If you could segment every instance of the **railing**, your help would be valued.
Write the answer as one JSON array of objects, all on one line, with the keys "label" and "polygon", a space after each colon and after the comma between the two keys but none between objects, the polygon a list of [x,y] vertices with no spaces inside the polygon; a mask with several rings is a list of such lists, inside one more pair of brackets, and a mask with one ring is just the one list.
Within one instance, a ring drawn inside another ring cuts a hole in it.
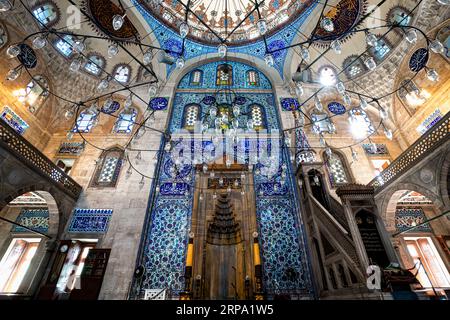
[{"label": "railing", "polygon": [[394,181],[394,179],[411,168],[437,148],[450,140],[450,111],[445,116],[420,138],[396,159],[372,181],[368,185],[374,187],[377,192]]},{"label": "railing", "polygon": [[347,220],[346,220],[343,206],[336,200],[333,196],[329,195],[330,203],[330,214],[332,214],[335,219],[348,231],[350,230],[348,224]]},{"label": "railing", "polygon": [[313,208],[315,212],[315,216],[319,219],[321,223],[324,227],[328,228],[328,230],[335,238],[344,251],[352,261],[355,266],[359,266],[359,260],[354,243],[353,242],[350,237],[350,235],[347,231],[318,201],[318,200],[311,196],[311,201]]},{"label": "railing", "polygon": [[24,138],[18,134],[4,121],[0,118],[0,146],[16,156],[19,159],[51,182],[56,185],[72,198],[77,200],[83,188],[43,154]]}]

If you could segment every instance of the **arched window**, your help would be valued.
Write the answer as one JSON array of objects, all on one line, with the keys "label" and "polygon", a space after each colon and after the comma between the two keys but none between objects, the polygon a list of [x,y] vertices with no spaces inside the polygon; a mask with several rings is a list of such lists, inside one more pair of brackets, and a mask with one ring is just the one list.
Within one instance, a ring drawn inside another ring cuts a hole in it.
[{"label": "arched window", "polygon": [[258,105],[253,105],[250,107],[251,113],[251,118],[253,122],[254,129],[257,130],[264,129],[266,125],[265,124],[265,115],[262,107]]},{"label": "arched window", "polygon": [[258,74],[255,70],[251,70],[247,71],[247,82],[249,86],[258,86],[259,81]]},{"label": "arched window", "polygon": [[27,84],[26,88],[13,91],[13,95],[15,95],[19,101],[23,103],[28,107],[31,112],[35,112],[45,101],[49,94],[49,88],[47,80],[43,76],[37,75]]},{"label": "arched window", "polygon": [[203,78],[203,71],[197,69],[197,70],[192,71],[190,77],[190,85],[197,86],[201,85]]},{"label": "arched window", "polygon": [[124,64],[119,64],[114,68],[113,75],[115,80],[121,83],[128,83],[130,79],[131,75],[131,69],[128,65]]},{"label": "arched window", "polygon": [[400,84],[398,92],[398,97],[402,100],[408,105],[412,107],[417,107],[425,103],[429,96],[429,93],[424,90],[422,90],[417,86],[413,80],[409,79],[404,79]]},{"label": "arched window", "polygon": [[362,60],[362,59],[355,55],[351,55],[344,60],[343,65],[343,69],[347,77],[347,78],[351,79],[356,77],[362,74],[366,71],[366,68]]},{"label": "arched window", "polygon": [[377,62],[381,62],[387,55],[391,50],[391,46],[386,39],[381,38],[379,35],[379,39],[374,46],[369,47],[368,50],[370,54],[376,61]]},{"label": "arched window", "polygon": [[325,132],[326,133],[331,133],[329,134],[335,133],[335,129],[333,124],[327,114],[323,113],[315,113],[311,114],[311,119],[313,124],[312,128],[313,132],[317,134]]},{"label": "arched window", "polygon": [[348,169],[346,167],[343,159],[341,155],[333,151],[329,157],[325,152],[324,155],[325,161],[329,174],[330,183],[333,188],[335,188],[341,185],[348,184],[350,181]]},{"label": "arched window", "polygon": [[84,68],[85,71],[93,75],[98,76],[101,74],[106,64],[106,63],[105,59],[101,56],[96,54],[92,54],[88,56],[88,61],[85,63]]},{"label": "arched window", "polygon": [[119,148],[113,148],[103,152],[100,158],[97,162],[97,166],[91,183],[91,187],[115,187],[119,176],[122,165],[124,154],[123,150]]},{"label": "arched window", "polygon": [[395,25],[403,26],[407,26],[410,24],[411,20],[411,16],[409,12],[409,11],[402,7],[397,6],[389,10],[386,21],[387,20],[390,24]]},{"label": "arched window", "polygon": [[375,132],[375,129],[370,120],[366,112],[359,108],[349,110],[349,118],[351,131],[354,137],[357,139],[365,138]]},{"label": "arched window", "polygon": [[7,43],[8,39],[8,37],[6,29],[3,25],[0,24],[0,48],[2,48]]},{"label": "arched window", "polygon": [[329,66],[323,66],[318,70],[319,80],[322,85],[327,86],[332,86],[336,84],[337,80],[337,75],[336,71],[333,67]]},{"label": "arched window", "polygon": [[114,132],[117,133],[121,133],[128,134],[132,132],[136,120],[137,114],[137,113],[136,109],[128,109],[130,110],[125,110],[120,113],[114,127]]},{"label": "arched window", "polygon": [[233,73],[232,66],[228,64],[222,64],[217,67],[217,74],[216,85],[230,85],[230,87],[233,83]]},{"label": "arched window", "polygon": [[97,113],[92,112],[88,109],[84,110],[80,114],[72,131],[73,132],[89,133],[94,125],[96,119],[98,115]]},{"label": "arched window", "polygon": [[63,38],[58,38],[54,43],[55,46],[58,51],[67,58],[71,57],[73,53],[73,45],[76,39],[73,35],[68,35],[68,34],[61,37]]},{"label": "arched window", "polygon": [[58,22],[60,16],[58,7],[54,3],[50,2],[45,2],[35,6],[32,10],[32,12],[35,18],[43,25],[47,27],[54,25]]},{"label": "arched window", "polygon": [[196,122],[199,121],[200,117],[200,106],[196,104],[190,104],[185,107],[184,114],[184,128],[189,129],[193,129],[195,125]]}]

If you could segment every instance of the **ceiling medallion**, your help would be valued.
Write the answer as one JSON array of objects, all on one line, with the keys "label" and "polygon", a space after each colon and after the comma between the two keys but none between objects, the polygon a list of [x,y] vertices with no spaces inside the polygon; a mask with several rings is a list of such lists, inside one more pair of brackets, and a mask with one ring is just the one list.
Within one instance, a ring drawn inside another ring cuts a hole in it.
[{"label": "ceiling medallion", "polygon": [[342,41],[345,41],[349,39],[353,33],[349,31],[356,27],[358,24],[361,16],[365,13],[367,6],[367,0],[341,0],[335,7],[324,13],[324,18],[329,19],[332,21],[334,27],[332,31],[327,30],[320,26],[317,29],[314,38],[316,46],[324,47],[328,46],[328,43],[334,40],[338,39]]},{"label": "ceiling medallion", "polygon": [[428,50],[425,48],[420,48],[414,52],[411,57],[409,63],[409,67],[412,72],[418,72],[424,68],[428,62],[429,56]]},{"label": "ceiling medallion", "polygon": [[[248,0],[234,1],[226,0],[198,0],[194,1],[190,1],[190,10],[196,14],[189,15],[189,22],[190,32],[186,37],[207,44],[218,44],[220,41],[215,34],[219,35],[223,38],[227,38],[227,44],[232,45],[240,45],[254,42],[261,39],[261,35],[257,32],[256,23],[259,19],[256,10],[254,10],[254,0]],[[308,8],[318,1],[314,0],[286,0],[282,1],[276,0],[266,0],[260,10],[268,28],[267,36],[271,35],[293,22],[296,19]],[[172,1],[174,0],[161,0],[158,4],[154,1],[140,0],[139,3],[155,18],[163,25],[169,27],[178,34],[180,24],[184,22],[186,10],[185,7],[189,0]],[[235,31],[230,35],[231,30]]]},{"label": "ceiling medallion", "polygon": [[88,12],[94,21],[96,23],[90,23],[91,27],[99,34],[105,34],[116,40],[138,40],[139,36],[138,31],[127,17],[124,18],[123,26],[118,30],[114,30],[112,21],[115,15],[122,15],[124,14],[122,9],[109,0],[84,0],[82,5],[84,10]]},{"label": "ceiling medallion", "polygon": [[336,115],[341,115],[345,113],[346,111],[346,110],[345,106],[340,103],[336,102],[332,102],[328,104],[328,108],[330,112]]}]

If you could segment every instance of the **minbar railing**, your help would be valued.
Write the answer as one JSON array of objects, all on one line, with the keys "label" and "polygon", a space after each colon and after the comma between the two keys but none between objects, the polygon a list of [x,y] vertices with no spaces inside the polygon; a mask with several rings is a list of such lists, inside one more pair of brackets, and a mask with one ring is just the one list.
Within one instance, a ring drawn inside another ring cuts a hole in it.
[{"label": "minbar railing", "polygon": [[19,159],[38,173],[48,179],[76,201],[78,198],[82,191],[82,187],[30,143],[25,139],[14,131],[4,120],[0,119],[0,146],[14,155]]},{"label": "minbar railing", "polygon": [[377,193],[394,181],[396,177],[397,177],[411,168],[440,146],[449,141],[450,135],[450,111],[445,116],[396,159],[372,181],[368,185],[374,187]]}]

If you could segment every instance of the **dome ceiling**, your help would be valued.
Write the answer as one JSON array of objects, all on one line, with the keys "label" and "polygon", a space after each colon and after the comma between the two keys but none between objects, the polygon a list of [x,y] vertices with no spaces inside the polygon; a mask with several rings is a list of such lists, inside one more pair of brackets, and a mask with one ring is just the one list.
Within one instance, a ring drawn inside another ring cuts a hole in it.
[{"label": "dome ceiling", "polygon": [[[256,26],[258,20],[258,13],[255,7],[254,1],[248,0],[170,0],[152,1],[140,0],[139,2],[155,17],[178,32],[179,25],[185,21],[186,7],[189,4],[190,11],[188,21],[190,28],[190,32],[188,37],[204,43],[216,43],[220,42],[218,35],[223,39],[227,39],[228,43],[233,44],[241,44],[256,40],[261,37]],[[302,1],[294,0],[267,0],[263,2],[262,3],[259,8],[261,15],[266,21],[269,34],[274,32],[284,25],[295,19],[306,9],[314,3],[314,0],[306,0]]]}]

